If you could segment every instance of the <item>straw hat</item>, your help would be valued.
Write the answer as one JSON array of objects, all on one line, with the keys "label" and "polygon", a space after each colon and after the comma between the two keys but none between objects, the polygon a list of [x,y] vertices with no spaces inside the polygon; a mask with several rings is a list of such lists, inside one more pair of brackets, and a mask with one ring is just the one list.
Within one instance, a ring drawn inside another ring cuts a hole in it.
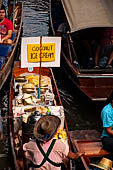
[{"label": "straw hat", "polygon": [[90,165],[97,167],[104,170],[110,170],[108,169],[112,168],[112,161],[106,158],[102,158],[102,160],[97,164],[93,164],[91,163]]},{"label": "straw hat", "polygon": [[54,135],[56,132],[58,128],[61,123],[61,121],[59,117],[52,115],[46,115],[44,116],[38,120],[39,121],[35,124],[34,129],[34,135],[36,138],[37,139],[40,141],[47,141],[51,139]]}]

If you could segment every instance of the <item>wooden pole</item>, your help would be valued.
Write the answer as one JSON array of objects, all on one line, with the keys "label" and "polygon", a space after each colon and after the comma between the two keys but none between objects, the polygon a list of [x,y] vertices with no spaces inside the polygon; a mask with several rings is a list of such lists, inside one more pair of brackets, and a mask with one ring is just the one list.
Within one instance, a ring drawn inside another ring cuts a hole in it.
[{"label": "wooden pole", "polygon": [[2,0],[0,0],[0,9],[2,5]]},{"label": "wooden pole", "polygon": [[1,113],[1,109],[0,111],[0,140],[4,139],[3,138],[3,129],[2,122],[1,117],[2,119]]},{"label": "wooden pole", "polygon": [[42,49],[42,36],[40,36],[40,60],[39,73],[39,84],[38,93],[38,97],[40,100],[41,87],[41,63]]}]

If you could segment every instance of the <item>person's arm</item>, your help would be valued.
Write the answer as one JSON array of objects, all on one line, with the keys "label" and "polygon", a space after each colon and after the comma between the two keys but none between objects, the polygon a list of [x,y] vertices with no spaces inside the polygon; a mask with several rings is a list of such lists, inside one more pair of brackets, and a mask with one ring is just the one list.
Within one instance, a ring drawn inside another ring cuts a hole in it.
[{"label": "person's arm", "polygon": [[62,36],[62,32],[58,31],[56,32],[56,36]]},{"label": "person's arm", "polygon": [[95,66],[98,66],[98,62],[100,53],[101,45],[98,45],[96,52],[95,59]]},{"label": "person's arm", "polygon": [[108,127],[107,126],[106,130],[109,135],[113,136],[113,133],[112,126]]},{"label": "person's arm", "polygon": [[11,38],[13,31],[12,30],[8,30],[8,34],[3,38],[2,37],[2,42],[7,41],[5,40],[11,39]]},{"label": "person's arm", "polygon": [[62,36],[64,27],[64,25],[65,24],[61,23],[58,28],[56,32],[57,37],[58,36]]},{"label": "person's arm", "polygon": [[70,160],[71,159],[75,160],[82,156],[84,153],[79,152],[75,153],[70,151],[69,152],[67,156]]}]

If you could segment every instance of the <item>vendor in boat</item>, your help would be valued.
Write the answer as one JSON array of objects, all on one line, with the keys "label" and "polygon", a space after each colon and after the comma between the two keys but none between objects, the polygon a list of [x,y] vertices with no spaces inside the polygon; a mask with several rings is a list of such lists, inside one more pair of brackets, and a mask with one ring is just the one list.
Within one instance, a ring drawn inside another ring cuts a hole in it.
[{"label": "vendor in boat", "polygon": [[13,24],[10,20],[5,17],[6,13],[5,7],[2,3],[0,10],[0,43],[5,43],[12,44],[12,42],[11,38],[13,33]]},{"label": "vendor in boat", "polygon": [[46,115],[39,119],[37,123],[35,124],[34,129],[34,135],[36,139],[36,141],[31,141],[23,145],[23,149],[25,152],[25,156],[30,162],[29,167],[31,167],[34,169],[39,169],[44,170],[42,169],[49,170],[58,170],[65,169],[64,166],[63,162],[69,162],[66,160],[72,159],[76,160],[78,158],[83,154],[81,153],[74,153],[70,151],[69,152],[69,148],[68,144],[63,143],[61,140],[53,138],[56,133],[61,123],[61,121],[59,117],[52,115]]},{"label": "vendor in boat", "polygon": [[108,99],[107,98],[107,103],[105,107],[102,109],[101,116],[102,121],[103,125],[103,129],[101,139],[102,137],[102,142],[104,149],[105,149],[109,152],[113,153],[113,91],[112,93]]}]

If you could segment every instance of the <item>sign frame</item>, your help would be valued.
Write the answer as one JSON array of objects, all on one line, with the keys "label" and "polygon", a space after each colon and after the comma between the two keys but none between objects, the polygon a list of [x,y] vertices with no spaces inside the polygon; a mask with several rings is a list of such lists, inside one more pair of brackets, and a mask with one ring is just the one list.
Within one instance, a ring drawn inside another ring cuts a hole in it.
[{"label": "sign frame", "polygon": [[[22,37],[21,50],[21,68],[25,68],[28,67],[26,68],[33,67],[40,67],[40,61],[38,62],[28,62],[28,55],[27,50],[28,44],[36,44],[34,45],[39,44],[40,46],[40,37]],[[41,67],[60,67],[60,61],[61,45],[61,37],[42,37],[42,45],[46,43],[46,44],[49,43],[47,44],[51,43],[55,43],[55,61],[49,61],[45,62],[41,61]]]}]

